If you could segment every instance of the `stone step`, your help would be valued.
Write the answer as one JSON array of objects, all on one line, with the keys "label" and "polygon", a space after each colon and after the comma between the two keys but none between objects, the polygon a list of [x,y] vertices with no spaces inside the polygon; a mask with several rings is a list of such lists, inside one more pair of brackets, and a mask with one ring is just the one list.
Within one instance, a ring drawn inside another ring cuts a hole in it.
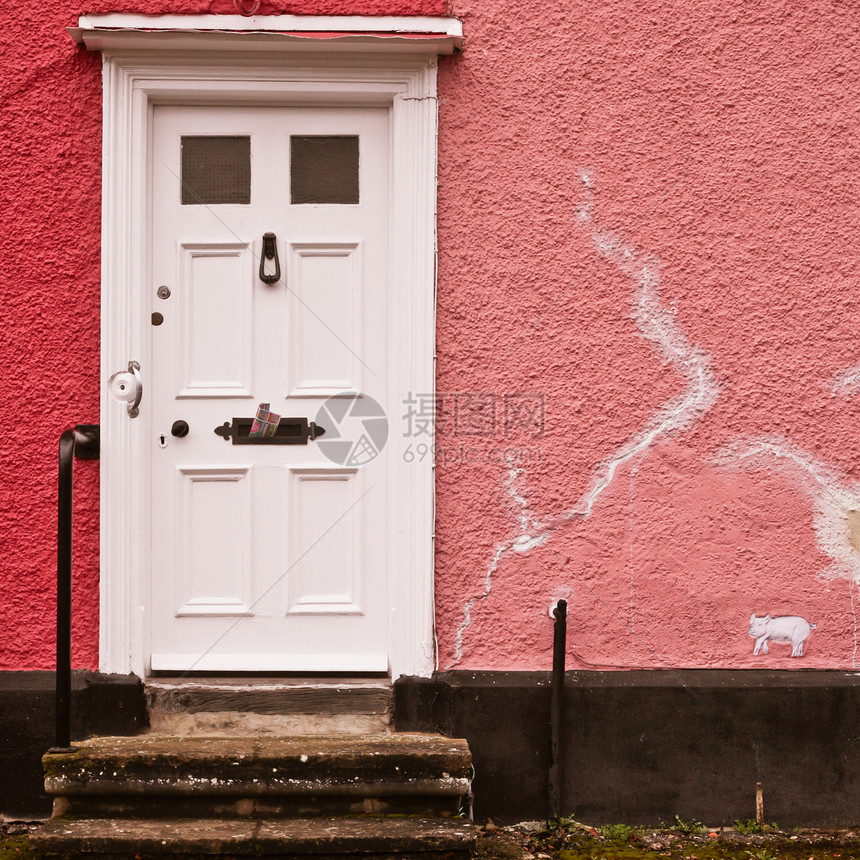
[{"label": "stone step", "polygon": [[388,819],[367,817],[358,819],[342,818],[287,819],[259,821],[202,819],[139,820],[131,819],[53,819],[30,838],[30,850],[39,858],[90,857],[145,860],[166,856],[179,860],[210,857],[301,858],[313,857],[320,860],[358,856],[404,860],[435,860],[441,858],[467,858],[476,843],[475,831],[466,821],[411,818]]},{"label": "stone step", "polygon": [[393,696],[390,678],[345,677],[341,678],[220,677],[210,676],[205,678],[151,679],[146,682],[146,695],[152,729],[160,734],[205,735],[262,733],[275,734],[313,734],[344,733],[361,734],[391,731]]},{"label": "stone step", "polygon": [[[405,814],[425,809],[420,804],[427,798],[451,801],[443,807],[450,815],[454,804],[469,793],[472,760],[466,742],[432,734],[396,734],[360,736],[248,737],[175,737],[155,735],[91,739],[78,744],[74,753],[49,753],[43,758],[46,792],[57,799],[57,815],[77,808],[77,814],[97,814],[98,803],[104,803],[104,814],[115,814],[140,798],[141,814],[162,814],[162,808],[174,808],[177,815],[205,808],[205,801],[213,799],[246,815],[255,802],[273,804],[273,814],[301,814],[310,802],[327,811],[355,812],[357,803],[366,812],[368,800],[388,803],[391,811]],[[156,803],[154,799],[199,800],[197,807]],[[86,801],[95,804],[87,810]]]},{"label": "stone step", "polygon": [[390,679],[340,678],[286,679],[272,677],[257,677],[251,678],[220,676],[219,677],[170,679],[148,679],[145,685],[148,707],[156,711],[193,713],[206,712],[250,712],[264,714],[379,714],[389,712],[392,706],[392,687]]},{"label": "stone step", "polygon": [[77,796],[55,797],[52,815],[82,818],[119,818],[132,817],[146,819],[173,818],[296,818],[362,815],[455,818],[468,812],[468,799],[463,797],[427,795],[407,797],[399,796],[363,796],[356,794],[347,796],[269,797],[156,796],[147,794],[140,796]]}]

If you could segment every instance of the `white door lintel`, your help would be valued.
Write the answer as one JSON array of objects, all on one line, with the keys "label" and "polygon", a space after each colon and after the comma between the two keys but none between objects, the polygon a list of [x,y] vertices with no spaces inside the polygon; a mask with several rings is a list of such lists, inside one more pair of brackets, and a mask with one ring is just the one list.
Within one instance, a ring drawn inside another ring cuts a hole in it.
[{"label": "white door lintel", "polygon": [[210,50],[337,52],[390,51],[424,54],[450,54],[463,47],[462,24],[458,19],[438,17],[346,16],[307,16],[175,15],[105,14],[80,17],[77,27],[67,28],[71,38],[91,50],[165,50],[205,49]]},{"label": "white door lintel", "polygon": [[[101,406],[102,447],[101,502],[100,669],[114,673],[147,674],[150,499],[149,489],[151,414],[146,394],[146,378],[151,366],[148,331],[150,325],[149,220],[151,201],[152,118],[154,104],[252,103],[388,104],[391,114],[389,357],[389,396],[384,406],[390,421],[389,518],[390,668],[393,679],[403,674],[429,676],[435,665],[433,626],[433,464],[405,456],[409,440],[399,431],[404,402],[411,392],[434,392],[436,124],[436,53],[384,54],[363,57],[326,53],[244,54],[243,34],[197,34],[233,41],[234,51],[225,55],[197,49],[146,52],[139,43],[129,53],[110,51],[103,56],[104,132],[102,237]],[[140,362],[145,392],[138,418],[130,419],[124,406],[109,396],[107,380],[132,359]]]}]

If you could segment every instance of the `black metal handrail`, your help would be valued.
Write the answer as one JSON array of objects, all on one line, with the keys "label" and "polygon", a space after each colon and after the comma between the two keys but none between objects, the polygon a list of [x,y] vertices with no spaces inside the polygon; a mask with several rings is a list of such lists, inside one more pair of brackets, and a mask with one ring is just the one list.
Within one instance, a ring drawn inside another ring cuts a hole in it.
[{"label": "black metal handrail", "polygon": [[561,598],[553,610],[554,622],[553,657],[550,714],[550,756],[548,774],[548,817],[558,819],[562,814],[563,798],[564,720],[564,691],[566,647],[567,601]]},{"label": "black metal handrail", "polygon": [[58,495],[57,591],[56,684],[56,716],[55,745],[49,752],[71,752],[71,647],[72,575],[73,467],[75,458],[89,460],[99,459],[100,450],[100,425],[76,425],[74,429],[63,432],[59,442]]}]

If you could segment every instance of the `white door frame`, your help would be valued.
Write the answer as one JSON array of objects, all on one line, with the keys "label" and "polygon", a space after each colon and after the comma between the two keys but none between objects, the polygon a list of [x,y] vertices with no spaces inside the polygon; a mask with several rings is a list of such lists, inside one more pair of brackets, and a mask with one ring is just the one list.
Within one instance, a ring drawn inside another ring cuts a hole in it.
[{"label": "white door frame", "polygon": [[[390,456],[389,521],[390,664],[392,679],[405,675],[429,676],[435,668],[433,582],[434,475],[432,462],[405,457],[409,440],[402,434],[403,403],[409,392],[434,392],[436,136],[436,56],[425,52],[391,53],[391,43],[383,53],[347,53],[255,50],[241,53],[243,35],[220,33],[218,48],[233,45],[229,52],[202,50],[205,41],[178,50],[140,50],[151,46],[127,37],[118,50],[103,47],[104,129],[101,325],[101,550],[100,669],[112,673],[148,674],[148,644],[150,411],[146,388],[150,365],[151,285],[148,281],[150,178],[153,106],[157,104],[320,104],[389,105],[391,112],[391,187],[389,377]],[[116,371],[126,369],[130,360],[140,361],[144,390],[139,417],[130,420],[125,406],[108,395],[107,379]]]}]

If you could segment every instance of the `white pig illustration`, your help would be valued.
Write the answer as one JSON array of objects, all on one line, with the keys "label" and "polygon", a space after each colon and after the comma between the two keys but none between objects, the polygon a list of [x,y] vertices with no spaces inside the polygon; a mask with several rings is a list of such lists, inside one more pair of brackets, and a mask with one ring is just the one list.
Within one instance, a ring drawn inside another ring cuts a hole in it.
[{"label": "white pig illustration", "polygon": [[760,618],[753,613],[750,617],[749,635],[755,639],[754,655],[758,655],[760,651],[768,653],[768,640],[783,643],[790,643],[792,647],[791,657],[797,657],[803,656],[803,646],[811,631],[816,628],[816,624],[811,624],[803,618],[798,616],[781,616],[772,618],[770,614]]}]

